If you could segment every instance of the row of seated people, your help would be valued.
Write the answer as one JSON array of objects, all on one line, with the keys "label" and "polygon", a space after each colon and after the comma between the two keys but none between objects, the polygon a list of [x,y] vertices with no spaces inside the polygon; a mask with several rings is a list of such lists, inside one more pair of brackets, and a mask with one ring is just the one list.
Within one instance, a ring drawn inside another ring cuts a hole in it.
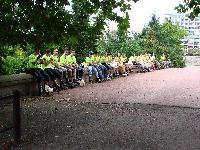
[{"label": "row of seated people", "polygon": [[163,54],[160,59],[161,64],[162,68],[166,68],[173,67],[173,65],[170,59],[166,59],[165,55]]},{"label": "row of seated people", "polygon": [[145,53],[146,54],[142,54],[138,56],[131,56],[129,59],[128,64],[132,65],[133,64],[139,65],[142,69],[143,72],[150,72],[157,69],[160,69],[160,65],[159,61],[157,61],[155,56],[153,53],[153,55]]},{"label": "row of seated people", "polygon": [[[101,55],[97,52],[89,51],[89,56],[85,58],[84,62],[77,64],[75,55],[74,51],[65,51],[60,57],[57,49],[56,48],[51,55],[51,50],[47,49],[45,55],[41,55],[39,49],[35,49],[34,53],[29,56],[28,66],[25,72],[32,74],[37,80],[39,84],[44,81],[45,85],[45,89],[41,89],[41,83],[39,86],[42,91],[54,91],[49,85],[49,81],[53,81],[53,87],[60,90],[64,86],[72,87],[79,84],[83,77],[84,71],[89,74],[89,82],[93,81],[93,73],[95,76],[95,81],[100,82],[107,80],[109,80],[114,77],[122,75],[123,76],[127,76],[132,67],[136,65],[142,68],[147,71],[151,71],[159,67],[159,65],[156,60],[154,55],[152,56],[148,54],[137,56],[131,56],[128,60],[125,55],[121,55],[119,52],[114,58],[111,54]],[[58,84],[57,80],[60,80],[60,84]]]},{"label": "row of seated people", "polygon": [[142,70],[142,72],[150,72],[154,70],[157,70],[163,68],[168,68],[173,66],[171,61],[170,59],[166,59],[165,55],[164,54],[160,56],[159,62],[156,58],[154,54],[153,55],[145,53],[146,54],[143,54],[136,56],[135,55],[130,57],[128,63],[126,63],[129,67],[130,68],[134,65],[138,65]]},{"label": "row of seated people", "polygon": [[118,55],[114,57],[110,54],[105,54],[107,55],[100,56],[98,52],[92,52],[92,50],[89,54],[89,56],[85,58],[84,65],[89,74],[89,81],[92,81],[92,74],[95,74],[96,80],[99,82],[106,80],[110,80],[112,78],[120,75],[127,76],[128,74],[125,66],[124,63],[126,61],[126,57],[123,56],[119,54]]},{"label": "row of seated people", "polygon": [[[67,50],[64,53],[61,57],[59,57],[57,48],[54,50],[53,54],[51,54],[51,50],[47,49],[46,54],[42,55],[41,56],[40,50],[36,48],[33,54],[30,55],[29,58],[28,64],[26,70],[25,68],[26,73],[32,74],[37,80],[39,84],[40,91],[46,91],[53,92],[54,88],[56,90],[60,90],[63,86],[67,84],[73,87],[73,83],[77,83],[77,79],[82,79],[83,73],[83,68],[76,66],[76,60],[72,52],[70,55]],[[53,87],[50,87],[49,81],[53,81]],[[44,88],[44,90],[42,85],[41,84],[43,80],[45,84]],[[58,84],[58,80],[60,80],[60,84]]]}]

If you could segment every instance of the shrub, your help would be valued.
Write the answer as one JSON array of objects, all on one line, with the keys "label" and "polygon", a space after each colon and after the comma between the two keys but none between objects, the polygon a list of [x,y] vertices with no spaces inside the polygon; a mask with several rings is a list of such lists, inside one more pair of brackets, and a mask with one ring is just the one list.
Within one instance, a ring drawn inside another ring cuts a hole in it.
[{"label": "shrub", "polygon": [[10,51],[14,52],[13,51],[15,52],[11,54],[10,55],[5,57],[4,59],[2,56],[2,70],[1,74],[7,74],[5,75],[19,73],[25,68],[27,63],[26,64],[27,57],[26,59],[26,54],[23,50],[23,49],[17,47],[15,48],[10,48],[9,46],[9,49],[13,49]]}]

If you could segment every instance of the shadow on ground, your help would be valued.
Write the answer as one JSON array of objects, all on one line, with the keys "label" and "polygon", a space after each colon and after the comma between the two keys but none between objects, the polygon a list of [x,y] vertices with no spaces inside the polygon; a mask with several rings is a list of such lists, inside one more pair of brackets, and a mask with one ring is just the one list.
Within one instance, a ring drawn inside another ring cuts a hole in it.
[{"label": "shadow on ground", "polygon": [[[96,149],[121,149],[152,150],[162,149],[166,150],[181,149],[200,150],[200,110],[191,108],[176,107],[142,104],[120,103],[77,102],[66,99],[40,98],[29,98],[22,102],[22,114],[23,128],[22,126],[23,133],[22,144],[16,149]],[[8,138],[8,133],[1,135],[0,143],[4,143]],[[5,108],[0,110],[5,112]]]}]

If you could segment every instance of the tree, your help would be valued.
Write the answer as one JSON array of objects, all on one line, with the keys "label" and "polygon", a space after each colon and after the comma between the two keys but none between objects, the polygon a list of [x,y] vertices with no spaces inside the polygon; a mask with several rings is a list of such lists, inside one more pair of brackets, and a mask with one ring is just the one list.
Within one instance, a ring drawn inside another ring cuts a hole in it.
[{"label": "tree", "polygon": [[153,14],[152,18],[147,27],[144,28],[142,32],[139,36],[139,38],[143,39],[142,47],[146,50],[144,51],[147,52],[154,53],[156,56],[158,60],[162,54],[165,54],[166,58],[172,60],[173,63],[175,67],[183,67],[185,63],[184,64],[183,53],[183,48],[181,44],[182,43],[181,41],[187,34],[186,30],[182,29],[177,25],[173,25],[170,21],[167,21],[162,24],[160,24],[159,19],[154,15]]},{"label": "tree", "polygon": [[142,33],[138,35],[142,42],[143,43],[140,43],[143,48],[145,52],[156,53],[157,56],[160,56],[162,53],[162,47],[160,45],[159,41],[160,31],[161,25],[159,21],[159,17],[158,19],[155,14],[153,14],[151,19],[147,26],[144,29],[143,27]]},{"label": "tree", "polygon": [[156,17],[156,15],[153,15],[152,18],[148,24],[143,30],[142,33],[136,34],[136,33],[132,36],[128,36],[129,33],[127,31],[118,29],[118,31],[112,32],[108,32],[105,37],[98,41],[98,50],[103,53],[107,52],[116,53],[120,52],[121,53],[125,53],[128,57],[134,54],[138,55],[139,54],[145,53],[149,53],[153,54],[154,53],[157,59],[160,60],[161,55],[165,55],[167,59],[171,60],[175,67],[183,67],[185,64],[183,56],[183,48],[181,44],[181,40],[187,35],[187,32],[179,27],[178,25],[174,25],[169,21],[167,21],[162,24],[159,22],[159,18]]},{"label": "tree", "polygon": [[180,5],[175,8],[178,12],[187,13],[185,12],[190,12],[189,17],[189,18],[193,19],[199,15],[200,13],[200,1],[198,0],[184,0],[183,4],[178,4]]},{"label": "tree", "polygon": [[[185,66],[185,64],[183,56],[184,56],[183,47],[181,44],[182,42],[181,40],[187,35],[187,31],[181,28],[177,25],[172,24],[170,21],[166,21],[161,27],[161,33],[160,42],[163,43],[164,46],[165,44],[166,50],[165,52],[167,56],[172,61],[175,67],[181,67]],[[162,37],[164,38],[161,38]]]},{"label": "tree", "polygon": [[[107,20],[110,20],[118,22],[120,27],[124,29],[128,28],[129,25],[127,13],[125,17],[117,16],[119,15],[113,11],[116,9],[120,9],[120,11],[125,12],[131,8],[127,1],[123,0],[71,0],[70,4],[68,0],[5,0],[7,1],[0,0],[0,64],[2,64],[2,60],[11,54],[8,49],[11,45],[14,50],[16,46],[20,45],[23,49],[27,50],[27,45],[32,47],[45,48],[47,47],[52,48],[63,48],[75,49],[78,55],[83,56],[88,50],[95,49],[96,41],[101,35]],[[69,6],[73,9],[67,10],[65,6]],[[137,0],[133,0],[134,2],[139,1]]]},{"label": "tree", "polygon": [[[89,0],[72,0],[70,5],[69,0],[43,0],[39,1],[31,0],[14,0],[7,0],[5,1],[0,1],[0,46],[7,44],[10,45],[15,45],[17,44],[26,45],[26,43],[32,43],[39,47],[43,44],[54,43],[62,44],[64,39],[69,38],[68,43],[72,45],[78,41],[80,45],[80,41],[76,37],[81,35],[86,36],[91,33],[98,33],[102,30],[106,20],[113,20],[119,23],[123,23],[124,18],[119,16],[112,11],[119,7],[121,11],[126,12],[126,10],[130,9],[130,5],[124,0]],[[89,23],[92,15],[96,16],[95,24],[91,27]],[[66,10],[66,6],[72,6],[72,11]],[[82,33],[86,31],[89,33]],[[135,2],[138,0],[134,0]]]}]

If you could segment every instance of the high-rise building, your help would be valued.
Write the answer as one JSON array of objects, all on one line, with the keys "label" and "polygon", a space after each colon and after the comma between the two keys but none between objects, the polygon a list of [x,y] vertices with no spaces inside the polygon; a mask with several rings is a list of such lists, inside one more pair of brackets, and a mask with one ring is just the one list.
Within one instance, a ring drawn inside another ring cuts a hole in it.
[{"label": "high-rise building", "polygon": [[174,13],[172,14],[165,14],[165,18],[168,20],[171,20],[172,23],[177,24],[182,28],[187,30],[188,32],[188,36],[186,36],[182,41],[184,42],[182,43],[186,49],[200,49],[200,15],[193,20],[192,20],[188,18],[188,14],[178,13]]}]

